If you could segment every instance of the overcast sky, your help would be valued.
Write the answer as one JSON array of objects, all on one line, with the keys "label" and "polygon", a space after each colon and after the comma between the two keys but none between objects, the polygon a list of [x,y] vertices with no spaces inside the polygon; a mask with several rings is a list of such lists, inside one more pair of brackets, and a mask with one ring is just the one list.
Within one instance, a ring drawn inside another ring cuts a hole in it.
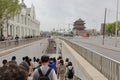
[{"label": "overcast sky", "polygon": [[[99,30],[100,28],[101,23],[105,22],[104,21],[104,12],[106,7],[108,9],[107,14],[107,22],[110,22],[115,21],[116,13],[116,1],[118,0],[25,0],[26,5],[29,7],[30,7],[32,3],[35,7],[37,19],[40,21],[41,25],[40,24],[40,29],[43,30],[49,31],[53,29],[53,28],[58,29],[63,29],[63,28],[67,30],[69,28],[68,25],[68,24],[72,24],[70,26],[70,28],[74,27],[72,25],[74,21],[80,18],[84,20],[86,24],[84,25],[88,28],[86,29],[91,29],[93,28]],[[119,9],[120,11],[120,8]]]}]

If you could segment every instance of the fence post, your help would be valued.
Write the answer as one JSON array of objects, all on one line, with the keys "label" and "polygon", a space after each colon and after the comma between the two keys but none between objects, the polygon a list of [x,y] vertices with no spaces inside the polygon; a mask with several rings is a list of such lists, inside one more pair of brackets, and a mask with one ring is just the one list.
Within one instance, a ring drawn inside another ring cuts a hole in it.
[{"label": "fence post", "polygon": [[7,47],[7,41],[4,41],[5,45],[5,50]]},{"label": "fence post", "polygon": [[116,71],[115,76],[115,80],[119,80],[119,64],[116,63]]}]

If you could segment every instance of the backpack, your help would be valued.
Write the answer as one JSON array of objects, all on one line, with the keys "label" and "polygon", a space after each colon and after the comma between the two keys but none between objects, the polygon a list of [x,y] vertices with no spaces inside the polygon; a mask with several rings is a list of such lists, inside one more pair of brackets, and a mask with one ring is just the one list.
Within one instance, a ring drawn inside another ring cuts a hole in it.
[{"label": "backpack", "polygon": [[60,66],[59,68],[59,72],[60,74],[64,74],[66,71],[66,67],[64,66]]},{"label": "backpack", "polygon": [[50,67],[44,76],[40,68],[38,69],[39,75],[39,76],[38,80],[50,80],[48,76],[52,69]]},{"label": "backpack", "polygon": [[68,78],[71,79],[72,79],[74,75],[73,68],[72,66],[72,69],[67,69],[69,70],[68,73]]}]

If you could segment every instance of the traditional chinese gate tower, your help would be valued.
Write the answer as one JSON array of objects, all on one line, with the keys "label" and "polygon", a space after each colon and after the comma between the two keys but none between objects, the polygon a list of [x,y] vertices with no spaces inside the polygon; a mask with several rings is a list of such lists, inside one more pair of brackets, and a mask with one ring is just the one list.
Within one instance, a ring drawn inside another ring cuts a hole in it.
[{"label": "traditional chinese gate tower", "polygon": [[79,19],[75,21],[73,25],[74,26],[73,29],[73,34],[76,35],[83,35],[84,31],[85,33],[85,28],[84,24],[85,24],[83,20],[81,19]]}]

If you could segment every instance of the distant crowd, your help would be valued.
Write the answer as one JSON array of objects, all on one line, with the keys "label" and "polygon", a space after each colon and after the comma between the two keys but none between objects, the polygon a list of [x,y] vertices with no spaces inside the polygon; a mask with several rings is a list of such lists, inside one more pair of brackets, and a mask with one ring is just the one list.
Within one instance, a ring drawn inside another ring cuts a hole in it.
[{"label": "distant crowd", "polygon": [[74,80],[74,72],[75,74],[74,68],[71,61],[70,62],[69,58],[66,58],[65,62],[60,55],[56,60],[55,56],[54,58],[48,58],[50,57],[46,55],[42,55],[44,56],[41,56],[41,59],[34,57],[32,58],[34,59],[32,59],[27,56],[26,56],[22,58],[22,61],[19,65],[16,60],[16,56],[13,56],[10,61],[7,61],[7,59],[4,59],[2,62],[3,65],[0,68],[0,80],[59,80],[57,79],[62,80]]},{"label": "distant crowd", "polygon": [[14,40],[14,38],[15,40],[20,38],[23,39],[28,39],[38,37],[40,36],[31,36],[33,35],[26,36],[22,37],[24,36],[20,37],[16,34],[15,38],[12,36],[13,35],[9,35],[6,37],[3,35],[0,36],[0,41],[10,40]]}]

